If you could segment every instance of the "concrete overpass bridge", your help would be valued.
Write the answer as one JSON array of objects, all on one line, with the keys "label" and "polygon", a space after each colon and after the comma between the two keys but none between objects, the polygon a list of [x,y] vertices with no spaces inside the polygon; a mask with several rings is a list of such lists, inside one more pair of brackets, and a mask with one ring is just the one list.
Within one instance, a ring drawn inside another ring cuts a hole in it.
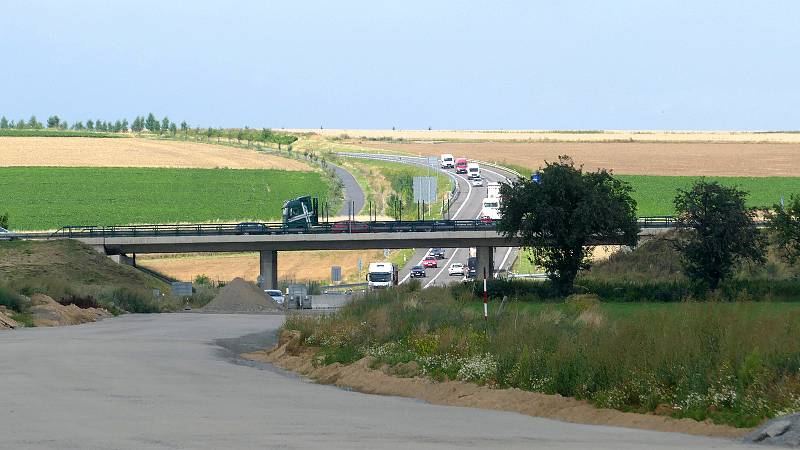
[{"label": "concrete overpass bridge", "polygon": [[[494,274],[493,248],[498,247],[517,247],[522,245],[518,238],[508,239],[497,232],[494,223],[477,220],[437,220],[439,221],[337,222],[310,228],[288,228],[281,224],[256,223],[236,224],[195,224],[98,227],[65,227],[54,233],[40,233],[18,234],[14,237],[26,239],[76,239],[107,255],[119,255],[119,261],[135,263],[136,253],[260,252],[260,273],[264,288],[277,287],[278,251],[431,248],[464,248],[475,247],[477,251],[477,273],[487,273],[490,277]],[[650,236],[673,227],[674,223],[671,218],[644,218],[639,220],[642,236]],[[622,240],[613,236],[596,237],[594,245],[619,245]]]}]

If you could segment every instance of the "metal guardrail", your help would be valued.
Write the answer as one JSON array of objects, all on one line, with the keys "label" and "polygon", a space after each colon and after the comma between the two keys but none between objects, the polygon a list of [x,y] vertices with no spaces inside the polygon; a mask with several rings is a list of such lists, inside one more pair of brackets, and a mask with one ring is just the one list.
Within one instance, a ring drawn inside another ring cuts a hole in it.
[{"label": "metal guardrail", "polygon": [[[158,224],[119,226],[66,226],[54,232],[28,233],[10,233],[0,238],[23,239],[91,238],[126,237],[189,236],[256,235],[336,234],[341,233],[362,233],[460,231],[483,231],[496,230],[496,221],[475,220],[437,220],[415,221],[344,221],[323,223],[309,227],[288,227],[281,223],[261,223],[251,222],[232,224]],[[674,228],[677,224],[673,217],[663,216],[661,217],[644,217],[637,219],[641,229]]]},{"label": "metal guardrail", "polygon": [[417,165],[430,168],[448,176],[451,180],[451,190],[449,193],[449,200],[451,203],[456,201],[460,194],[460,189],[458,183],[458,178],[452,173],[439,167],[428,165],[428,158],[398,155],[371,153],[345,152],[336,152],[335,155],[348,158],[365,159]]}]

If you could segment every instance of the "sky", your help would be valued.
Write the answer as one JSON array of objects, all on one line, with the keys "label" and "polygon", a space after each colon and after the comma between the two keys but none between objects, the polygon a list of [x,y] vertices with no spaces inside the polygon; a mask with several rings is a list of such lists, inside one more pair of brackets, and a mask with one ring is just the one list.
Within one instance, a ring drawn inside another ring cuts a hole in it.
[{"label": "sky", "polygon": [[519,129],[800,130],[800,1],[695,1],[642,0],[572,1],[314,1],[48,1],[2,0],[0,7],[0,114],[14,120],[35,114],[41,120],[54,113],[67,120],[132,118],[150,112],[195,126],[296,128],[439,129]]}]

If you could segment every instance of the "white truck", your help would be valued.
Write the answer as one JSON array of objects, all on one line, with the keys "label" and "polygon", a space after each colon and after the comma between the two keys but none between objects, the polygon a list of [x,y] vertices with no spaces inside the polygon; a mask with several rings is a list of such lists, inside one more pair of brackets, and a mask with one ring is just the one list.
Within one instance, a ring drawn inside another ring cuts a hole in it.
[{"label": "white truck", "polygon": [[487,198],[494,198],[501,199],[500,189],[501,187],[501,183],[497,182],[490,182],[488,183],[487,184]]},{"label": "white truck", "polygon": [[477,179],[481,178],[481,174],[480,167],[478,163],[470,162],[467,166],[467,171],[468,179],[472,180],[473,179]]},{"label": "white truck", "polygon": [[498,220],[501,218],[500,211],[500,198],[488,197],[483,200],[481,212],[481,219],[485,219]]},{"label": "white truck", "polygon": [[447,169],[454,168],[455,166],[455,162],[454,158],[452,154],[441,154],[439,162],[442,169]]},{"label": "white truck", "polygon": [[378,289],[387,288],[398,284],[398,271],[396,266],[389,262],[374,262],[369,264],[368,269],[368,273],[366,278],[370,289]]}]

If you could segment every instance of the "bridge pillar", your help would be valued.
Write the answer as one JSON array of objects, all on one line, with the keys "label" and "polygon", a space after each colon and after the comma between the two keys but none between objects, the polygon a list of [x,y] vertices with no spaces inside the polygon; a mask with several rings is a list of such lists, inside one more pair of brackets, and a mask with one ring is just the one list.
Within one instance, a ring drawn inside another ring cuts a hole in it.
[{"label": "bridge pillar", "polygon": [[277,264],[278,262],[277,251],[273,250],[268,251],[260,251],[260,271],[261,289],[278,289],[278,277]]},{"label": "bridge pillar", "polygon": [[494,275],[494,247],[476,247],[476,280],[482,280],[485,272],[487,279],[493,279]]}]

